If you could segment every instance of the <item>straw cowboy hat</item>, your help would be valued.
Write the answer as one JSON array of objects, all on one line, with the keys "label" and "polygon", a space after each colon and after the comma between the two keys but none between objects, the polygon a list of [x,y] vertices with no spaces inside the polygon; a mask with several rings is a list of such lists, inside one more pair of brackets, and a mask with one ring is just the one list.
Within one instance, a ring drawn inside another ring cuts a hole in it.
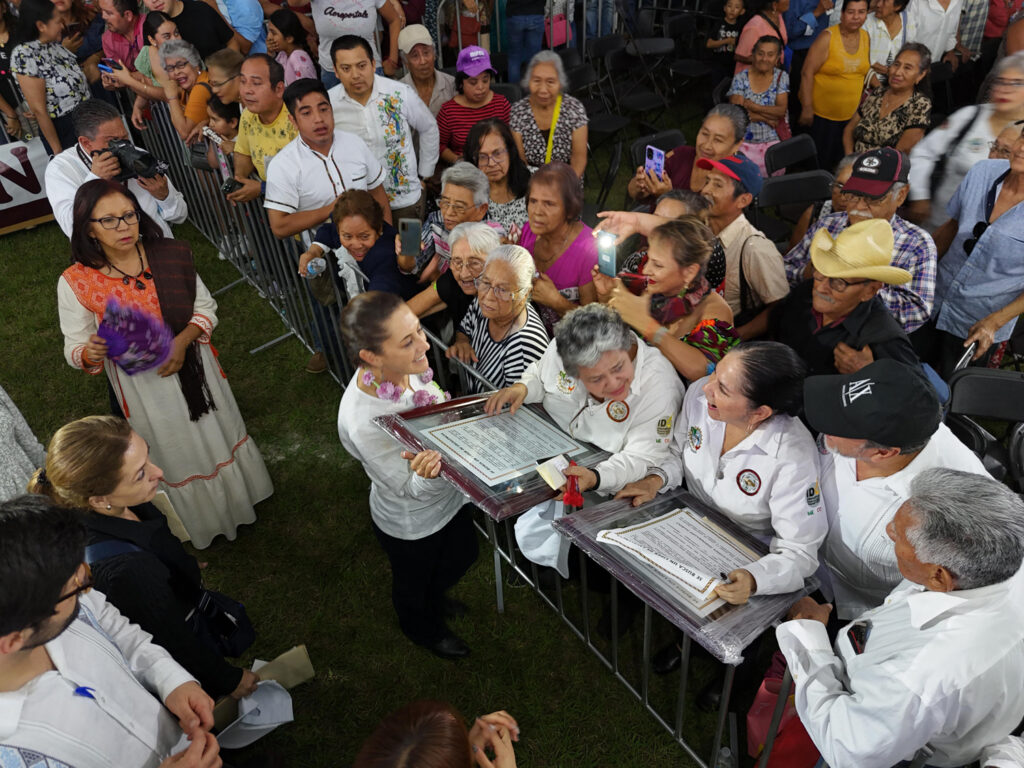
[{"label": "straw cowboy hat", "polygon": [[825,228],[820,229],[813,238],[810,247],[811,260],[816,270],[827,277],[840,278],[860,278],[879,281],[889,284],[903,284],[909,282],[912,276],[909,271],[889,265],[893,254],[894,238],[890,223],[881,219],[868,219],[849,226],[833,238]]}]

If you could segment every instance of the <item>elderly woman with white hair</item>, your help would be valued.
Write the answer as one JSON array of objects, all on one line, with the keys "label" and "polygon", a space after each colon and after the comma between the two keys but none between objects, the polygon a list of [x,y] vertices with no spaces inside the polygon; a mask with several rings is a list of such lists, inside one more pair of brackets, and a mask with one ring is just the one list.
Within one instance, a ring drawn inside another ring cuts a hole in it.
[{"label": "elderly woman with white hair", "polygon": [[[502,388],[518,381],[529,364],[540,358],[548,347],[549,338],[541,318],[530,302],[534,268],[532,256],[522,247],[515,245],[502,245],[490,252],[480,276],[475,280],[476,297],[459,326],[455,342],[447,351],[448,358],[455,357],[465,363],[473,363],[477,371],[497,388]],[[471,385],[475,392],[483,391],[482,385],[474,379]]]},{"label": "elderly woman with white hair", "polygon": [[204,71],[203,62],[196,48],[186,40],[168,40],[159,50],[160,63],[167,77],[161,83],[167,98],[172,124],[181,139],[190,145],[198,138],[202,129],[208,122],[207,105],[212,93],[208,72]]},{"label": "elderly woman with white hair", "polygon": [[510,125],[521,157],[532,170],[552,161],[564,162],[572,166],[577,175],[582,179],[587,164],[588,120],[586,109],[580,101],[566,93],[569,84],[560,55],[550,50],[545,50],[536,54],[529,63],[521,84],[529,95],[515,103],[511,109]]},{"label": "elderly woman with white hair", "polygon": [[[555,328],[555,338],[541,358],[528,366],[520,381],[492,395],[485,408],[490,415],[508,406],[513,413],[524,403],[541,403],[560,428],[575,438],[587,441],[612,455],[592,468],[568,467],[566,474],[578,476],[580,492],[593,491],[601,495],[611,495],[646,476],[648,467],[662,467],[672,461],[668,433],[683,400],[683,385],[672,365],[659,350],[642,343],[615,310],[595,302],[567,313]],[[551,501],[527,511],[516,523],[517,542],[526,556],[538,564],[557,568],[562,575],[568,577],[568,544],[549,524],[562,515],[561,503]]]},{"label": "elderly woman with white hair", "polygon": [[[478,222],[486,219],[489,202],[489,182],[485,174],[477,167],[467,162],[461,161],[446,169],[441,176],[441,194],[437,201],[439,210],[429,214],[422,228],[420,253],[415,257],[405,254],[399,255],[399,266],[403,271],[412,272],[420,276],[420,282],[432,282],[447,269],[451,251],[449,234],[457,225],[467,222]],[[496,228],[500,229],[500,225],[492,224]]]},{"label": "elderly woman with white hair", "polygon": [[449,268],[427,287],[408,301],[409,308],[419,317],[425,317],[445,310],[454,327],[458,328],[477,295],[476,281],[482,273],[488,254],[501,244],[501,237],[498,231],[485,222],[465,222],[454,227],[447,238],[450,249]]}]

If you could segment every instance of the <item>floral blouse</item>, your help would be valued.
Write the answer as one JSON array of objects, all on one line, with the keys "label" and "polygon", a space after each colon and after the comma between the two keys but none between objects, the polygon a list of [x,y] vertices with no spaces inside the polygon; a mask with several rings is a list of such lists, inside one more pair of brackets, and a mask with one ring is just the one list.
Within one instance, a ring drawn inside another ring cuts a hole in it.
[{"label": "floral blouse", "polygon": [[[511,108],[510,127],[512,131],[521,135],[526,155],[525,162],[532,169],[544,165],[546,155],[549,131],[542,132],[537,125],[527,97],[516,102]],[[568,94],[563,94],[561,107],[553,138],[551,160],[570,163],[572,154],[572,132],[588,123],[588,116],[582,103]]]},{"label": "floral blouse", "polygon": [[52,119],[68,114],[80,103],[89,98],[90,92],[86,78],[73,53],[58,42],[42,43],[37,40],[18,45],[15,49],[12,58],[12,69],[15,74],[43,79],[45,84],[47,112]]},{"label": "floral blouse", "polygon": [[[778,95],[790,92],[789,75],[785,71],[775,68],[770,86],[764,92],[755,92],[752,88],[749,78],[749,70],[744,70],[734,76],[727,96],[738,94],[743,98],[761,106],[775,106]],[[778,141],[779,137],[774,124],[750,120],[745,137],[745,141],[753,143],[765,143]]]},{"label": "floral blouse", "polygon": [[869,149],[888,146],[893,147],[898,143],[904,131],[915,128],[920,128],[927,131],[930,125],[931,101],[916,90],[907,101],[884,118],[880,116],[883,95],[889,91],[883,87],[865,98],[858,110],[860,120],[854,130],[854,151],[860,153]]}]

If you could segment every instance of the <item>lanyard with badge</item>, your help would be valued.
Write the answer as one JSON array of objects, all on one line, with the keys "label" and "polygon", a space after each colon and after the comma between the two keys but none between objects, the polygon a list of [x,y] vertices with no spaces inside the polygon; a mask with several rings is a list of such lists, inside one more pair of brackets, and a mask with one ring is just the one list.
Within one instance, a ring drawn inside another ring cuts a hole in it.
[{"label": "lanyard with badge", "polygon": [[552,158],[553,150],[553,142],[562,103],[562,96],[560,93],[556,100],[549,132],[545,157],[545,164],[550,163]]}]

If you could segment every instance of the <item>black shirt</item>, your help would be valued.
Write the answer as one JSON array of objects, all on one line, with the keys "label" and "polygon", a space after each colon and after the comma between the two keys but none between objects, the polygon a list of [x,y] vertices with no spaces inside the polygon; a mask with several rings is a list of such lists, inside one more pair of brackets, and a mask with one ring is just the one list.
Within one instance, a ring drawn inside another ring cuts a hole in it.
[{"label": "black shirt", "polygon": [[459,327],[468,309],[471,305],[475,297],[464,292],[453,275],[451,269],[447,269],[435,282],[435,288],[440,298],[447,306],[446,313],[451,320],[455,328]]},{"label": "black shirt", "polygon": [[818,329],[812,306],[812,280],[808,279],[793,290],[775,314],[775,339],[793,348],[809,367],[809,375],[837,374],[834,362],[834,349],[840,341],[859,351],[866,345],[870,345],[874,359],[890,358],[914,366],[919,366],[920,362],[905,332],[893,317],[878,296],[860,304],[845,318],[837,323]]},{"label": "black shirt", "polygon": [[224,48],[233,37],[234,32],[219,14],[201,0],[182,0],[182,11],[176,16],[172,17],[182,38],[193,45],[204,59],[211,54]]},{"label": "black shirt", "polygon": [[197,678],[204,690],[214,698],[231,693],[242,679],[242,669],[231,665],[215,650],[199,640],[186,623],[186,617],[197,604],[202,588],[199,566],[168,528],[162,513],[153,504],[143,504],[131,509],[139,518],[138,522],[91,512],[84,519],[89,530],[89,545],[114,539],[128,542],[145,551],[119,554],[98,561],[91,566],[96,587],[127,618],[153,636],[153,642],[165,648],[177,662]]},{"label": "black shirt", "polygon": [[[357,263],[359,269],[367,278],[366,291],[376,290],[400,295],[404,300],[408,300],[420,292],[420,287],[415,276],[402,273],[398,267],[395,249],[395,240],[398,233],[392,225],[384,221],[382,233],[375,243]],[[336,251],[341,248],[341,241],[334,222],[327,222],[318,229],[314,237],[314,241]]]}]

